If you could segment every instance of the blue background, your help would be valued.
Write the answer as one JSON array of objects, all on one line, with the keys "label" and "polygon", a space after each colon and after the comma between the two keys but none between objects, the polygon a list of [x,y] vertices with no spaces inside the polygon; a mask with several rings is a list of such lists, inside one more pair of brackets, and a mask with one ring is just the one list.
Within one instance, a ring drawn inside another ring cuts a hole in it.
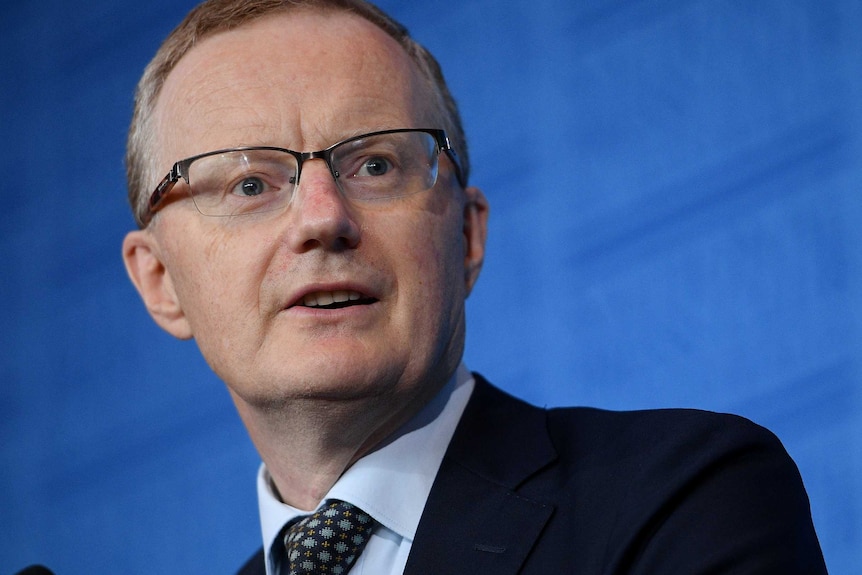
[{"label": "blue background", "polygon": [[[468,305],[468,364],[502,387],[541,405],[582,404],[618,409],[685,406],[740,413],[776,431],[801,469],[828,565],[833,574],[858,574],[862,544],[862,228],[862,6],[854,0],[666,1],[563,0],[415,2],[388,0],[381,3],[437,54],[459,101],[472,145],[474,178],[493,203],[486,269]],[[175,341],[154,326],[125,276],[120,257],[121,238],[133,224],[126,205],[122,156],[134,84],[161,40],[192,4],[187,0],[6,3],[0,10],[0,267],[0,574],[42,561],[61,575],[101,573],[230,573],[260,544],[254,487],[258,458],[221,383],[211,373],[192,343]]]}]

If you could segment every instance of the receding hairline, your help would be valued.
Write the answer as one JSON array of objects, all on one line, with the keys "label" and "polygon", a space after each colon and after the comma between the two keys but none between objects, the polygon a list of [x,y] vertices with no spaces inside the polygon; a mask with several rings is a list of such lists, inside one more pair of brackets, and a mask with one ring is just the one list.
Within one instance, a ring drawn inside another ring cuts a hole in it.
[{"label": "receding hairline", "polygon": [[[189,96],[197,102],[196,90],[207,96],[213,89],[220,90],[224,79],[199,89],[192,79],[206,76],[214,67],[245,69],[249,61],[245,56],[235,57],[233,46],[248,45],[243,38],[266,37],[265,47],[274,46],[278,50],[254,59],[252,66],[266,65],[267,61],[278,65],[282,59],[278,51],[296,53],[299,34],[304,37],[349,36],[351,45],[356,47],[353,55],[372,55],[370,62],[388,78],[398,79],[389,95],[403,92],[408,122],[415,122],[415,127],[431,127],[440,120],[440,110],[435,100],[434,87],[428,82],[415,62],[396,40],[373,23],[350,11],[298,6],[294,9],[272,12],[231,27],[203,36],[179,58],[160,83],[159,88],[152,101],[152,113],[148,118],[149,127],[159,147],[169,142],[169,132],[164,131],[176,120],[176,112],[172,107],[177,99]],[[347,129],[360,127],[359,133],[345,132],[344,137],[357,136],[364,127],[372,130],[408,126],[371,123],[366,126],[343,126]],[[329,41],[308,43],[306,61],[315,62],[317,46],[327,46]],[[297,29],[299,33],[275,37],[296,18],[302,21]],[[227,145],[273,144],[272,142],[238,141]],[[350,99],[334,100],[335,106],[330,111],[337,111],[341,102],[350,103]],[[209,149],[189,149],[187,155],[205,152]],[[283,68],[282,74],[294,74],[295,67]],[[328,73],[327,67],[317,66],[322,77]],[[263,74],[279,73],[270,68],[264,68]],[[299,71],[300,81],[307,76]],[[253,36],[230,36],[249,33]],[[265,31],[264,36],[259,35],[262,27]],[[356,67],[347,66],[348,72]],[[313,20],[304,21],[307,15]]]},{"label": "receding hairline", "polygon": [[[201,42],[217,35],[248,26],[265,19],[298,12],[309,12],[327,14],[351,14],[382,29],[389,36],[396,40],[399,35],[409,36],[406,29],[388,26],[381,22],[370,20],[363,14],[356,11],[353,6],[342,2],[331,2],[316,0],[289,0],[255,3],[262,7],[257,10],[246,12],[234,11],[223,18],[216,18],[212,15],[202,21],[196,19],[206,2],[193,9],[187,16],[167,38],[153,59],[154,63],[163,52],[168,55],[153,70],[152,78],[155,86],[152,96],[153,101],[157,100],[167,79],[181,60]],[[183,36],[182,32],[190,28],[191,34]],[[180,40],[173,45],[171,41],[176,38]]]}]

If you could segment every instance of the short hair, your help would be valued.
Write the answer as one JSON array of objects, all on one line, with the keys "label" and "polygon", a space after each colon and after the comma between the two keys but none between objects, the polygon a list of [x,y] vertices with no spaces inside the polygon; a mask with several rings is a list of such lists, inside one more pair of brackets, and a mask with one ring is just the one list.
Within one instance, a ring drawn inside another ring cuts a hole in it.
[{"label": "short hair", "polygon": [[138,226],[143,229],[148,198],[159,177],[155,156],[155,128],[152,121],[157,101],[165,81],[178,62],[201,40],[221,32],[229,30],[271,14],[302,7],[328,11],[342,11],[355,14],[377,26],[398,42],[417,67],[421,77],[427,84],[433,99],[433,112],[448,136],[461,161],[462,182],[466,183],[469,173],[469,160],[466,139],[457,105],[448,88],[438,62],[429,51],[413,39],[406,28],[377,7],[364,0],[208,0],[195,7],[164,41],[144,72],[137,86],[133,114],[127,141],[126,166],[129,203]]}]

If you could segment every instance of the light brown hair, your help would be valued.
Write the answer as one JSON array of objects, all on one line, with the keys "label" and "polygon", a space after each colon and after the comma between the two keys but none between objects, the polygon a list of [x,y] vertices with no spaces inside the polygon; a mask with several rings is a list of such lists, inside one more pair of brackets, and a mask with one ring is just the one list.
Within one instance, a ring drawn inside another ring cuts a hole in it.
[{"label": "light brown hair", "polygon": [[400,44],[417,67],[421,76],[428,84],[436,102],[432,102],[434,115],[442,125],[459,156],[465,184],[469,174],[469,163],[467,145],[457,105],[451,95],[436,59],[410,36],[406,28],[375,6],[363,0],[209,0],[195,7],[165,40],[145,70],[136,90],[134,110],[127,141],[126,164],[129,201],[138,227],[144,227],[143,217],[147,209],[147,201],[159,178],[155,158],[155,130],[151,121],[159,94],[168,76],[183,56],[202,39],[239,26],[273,13],[301,7],[325,10],[339,10],[356,14],[382,29]]}]

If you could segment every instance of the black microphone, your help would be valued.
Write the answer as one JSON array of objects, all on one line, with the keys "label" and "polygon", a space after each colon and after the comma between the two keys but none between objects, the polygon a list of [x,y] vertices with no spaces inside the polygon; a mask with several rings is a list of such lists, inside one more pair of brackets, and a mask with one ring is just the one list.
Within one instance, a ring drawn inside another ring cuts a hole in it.
[{"label": "black microphone", "polygon": [[52,571],[45,567],[41,565],[33,565],[27,567],[15,574],[18,575],[55,575]]}]

